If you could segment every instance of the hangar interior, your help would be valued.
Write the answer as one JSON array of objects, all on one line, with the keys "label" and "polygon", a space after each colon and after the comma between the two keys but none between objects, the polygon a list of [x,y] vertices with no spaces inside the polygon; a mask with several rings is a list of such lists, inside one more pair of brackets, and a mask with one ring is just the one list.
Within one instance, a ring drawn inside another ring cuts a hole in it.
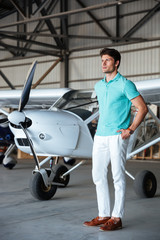
[{"label": "hangar interior", "polygon": [[[102,47],[113,47],[120,51],[122,58],[122,62],[119,70],[122,75],[135,82],[142,80],[156,79],[160,77],[160,31],[159,27],[160,17],[160,2],[156,0],[136,0],[106,1],[102,0],[98,1],[69,0],[35,0],[31,1],[27,0],[0,0],[0,90],[15,89],[22,89],[30,65],[36,59],[38,63],[35,74],[32,88],[56,88],[67,87],[80,90],[93,90],[95,83],[103,77],[99,52]],[[153,158],[153,149],[150,149],[148,157]],[[159,117],[159,109],[153,109]],[[138,158],[144,158],[144,153]]]},{"label": "hangar interior", "polygon": [[124,76],[133,81],[156,78],[160,78],[160,33],[159,28],[160,16],[159,12],[160,8],[160,2],[156,0],[127,0],[115,1],[77,0],[51,0],[45,1],[35,0],[31,1],[27,0],[0,0],[0,67],[1,71],[0,80],[0,89],[22,88],[29,66],[35,58],[39,62],[35,73],[34,84],[52,67],[52,71],[50,71],[36,88],[50,88],[69,87],[75,89],[93,89],[95,82],[102,78],[99,54],[99,50],[104,47],[113,47],[118,49],[122,55],[122,63],[120,67],[120,71]]},{"label": "hangar interior", "polygon": [[[99,52],[104,47],[115,48],[120,51],[122,58],[120,73],[134,82],[145,80],[153,80],[160,77],[160,0],[28,0],[0,0],[0,91],[7,90],[17,90],[22,89],[30,66],[34,60],[38,61],[34,77],[32,88],[45,89],[69,88],[88,91],[93,90],[95,83],[103,77]],[[160,190],[158,183],[160,179],[159,161],[153,159],[160,159],[160,144],[158,143],[155,149],[151,148],[134,157],[137,159],[148,159],[153,161],[127,161],[127,170],[134,176],[140,171],[147,169],[154,172],[156,178],[147,179],[147,184],[143,184],[139,181],[136,186],[143,185],[149,193],[154,188],[156,195],[152,198],[139,198],[133,190],[133,177],[127,178],[126,201],[126,211],[123,221],[123,230],[105,233],[99,231],[95,228],[87,228],[81,225],[84,221],[97,215],[96,196],[91,174],[91,161],[86,161],[79,170],[73,171],[69,187],[65,188],[62,184],[58,187],[52,182],[48,187],[41,181],[40,186],[43,190],[43,198],[55,185],[57,191],[56,196],[48,201],[40,201],[32,196],[34,183],[32,179],[32,190],[31,183],[35,162],[27,157],[27,162],[20,158],[14,170],[9,171],[1,165],[0,170],[0,240],[18,239],[27,240],[47,239],[62,240],[70,239],[79,240],[110,240],[121,239],[126,240],[145,239],[159,240]],[[147,127],[145,132],[141,131],[140,142],[144,136],[149,138],[159,131],[159,127],[149,117]],[[111,201],[114,197],[114,192],[111,173],[109,171],[109,183],[111,187]],[[152,111],[160,118],[160,110],[153,107]],[[47,171],[48,180],[50,175]]]}]

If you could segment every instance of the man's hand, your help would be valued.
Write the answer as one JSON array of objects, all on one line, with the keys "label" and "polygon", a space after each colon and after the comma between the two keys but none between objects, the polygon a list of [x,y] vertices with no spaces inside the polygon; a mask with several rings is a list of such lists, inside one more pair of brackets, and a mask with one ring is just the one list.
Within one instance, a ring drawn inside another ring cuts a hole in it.
[{"label": "man's hand", "polygon": [[121,129],[116,132],[121,132],[121,135],[122,139],[126,139],[130,137],[130,130],[126,129]]}]

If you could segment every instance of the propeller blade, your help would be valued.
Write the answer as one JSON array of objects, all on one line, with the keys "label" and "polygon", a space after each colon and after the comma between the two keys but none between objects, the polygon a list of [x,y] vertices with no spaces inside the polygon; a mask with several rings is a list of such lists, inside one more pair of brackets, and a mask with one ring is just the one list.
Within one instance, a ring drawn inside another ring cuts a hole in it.
[{"label": "propeller blade", "polygon": [[34,61],[32,64],[32,65],[27,75],[26,82],[25,82],[23,90],[21,96],[19,104],[18,112],[19,111],[21,112],[27,103],[29,98],[31,87],[32,83],[35,70],[37,62],[38,61]]},{"label": "propeller blade", "polygon": [[30,147],[32,153],[37,167],[38,169],[39,170],[40,170],[40,166],[38,158],[34,149],[33,143],[32,142],[28,134],[26,129],[25,129],[21,123],[20,124],[20,125],[26,136]]},{"label": "propeller blade", "polygon": [[8,123],[8,121],[9,123],[8,118],[2,118],[4,119],[0,119],[0,124]]},{"label": "propeller blade", "polygon": [[5,114],[3,115],[7,116],[10,114],[8,112],[0,108],[0,113]]}]

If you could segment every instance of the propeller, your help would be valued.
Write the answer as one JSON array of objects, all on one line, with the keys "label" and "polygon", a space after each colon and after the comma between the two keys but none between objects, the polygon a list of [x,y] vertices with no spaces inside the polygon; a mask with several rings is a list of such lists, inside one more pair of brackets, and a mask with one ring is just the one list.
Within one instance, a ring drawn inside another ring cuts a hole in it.
[{"label": "propeller", "polygon": [[26,81],[23,88],[19,103],[18,111],[13,111],[13,112],[9,114],[9,113],[1,109],[0,108],[0,112],[7,116],[7,118],[4,118],[0,119],[0,124],[6,123],[9,122],[15,125],[19,125],[19,123],[25,122],[25,116],[23,112],[22,111],[26,105],[29,99],[30,92],[33,79],[36,66],[37,62],[38,61],[34,61],[31,66],[28,72],[26,79]]},{"label": "propeller", "polygon": [[26,117],[23,111],[24,108],[28,102],[31,88],[32,83],[36,66],[37,62],[38,61],[34,61],[31,66],[27,75],[26,81],[23,88],[19,103],[19,106],[17,111],[13,111],[12,113],[8,114],[8,119],[6,118],[7,121],[13,126],[17,126],[21,128],[25,134],[32,153],[34,157],[36,164],[38,168],[39,169],[40,169],[39,162],[35,151],[34,148],[32,141],[29,136],[24,123],[26,122]]},{"label": "propeller", "polygon": [[21,125],[20,124],[20,123],[24,123],[26,118],[25,119],[25,115],[22,111],[26,105],[28,101],[30,93],[32,83],[36,66],[37,62],[38,61],[34,61],[31,66],[27,75],[26,81],[23,88],[19,103],[19,106],[17,111],[14,111],[8,115],[8,118],[9,122],[17,126]]},{"label": "propeller", "polygon": [[31,66],[28,73],[25,84],[24,85],[24,86],[21,96],[20,100],[19,105],[18,111],[21,112],[24,108],[28,101],[30,93],[32,83],[35,70],[37,62],[38,61],[34,61]]},{"label": "propeller", "polygon": [[0,119],[0,124],[4,124],[8,123],[8,118],[4,118]]}]

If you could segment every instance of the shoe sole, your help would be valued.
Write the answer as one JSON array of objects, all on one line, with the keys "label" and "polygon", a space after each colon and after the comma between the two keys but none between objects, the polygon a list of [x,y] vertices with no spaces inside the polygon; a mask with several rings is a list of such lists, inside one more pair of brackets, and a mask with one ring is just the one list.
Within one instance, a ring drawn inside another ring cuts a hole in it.
[{"label": "shoe sole", "polygon": [[106,229],[104,230],[100,228],[99,230],[102,231],[113,231],[122,229],[122,227],[117,227],[119,228],[111,229]]},{"label": "shoe sole", "polygon": [[104,224],[94,225],[87,225],[83,224],[83,226],[88,227],[98,227]]}]

